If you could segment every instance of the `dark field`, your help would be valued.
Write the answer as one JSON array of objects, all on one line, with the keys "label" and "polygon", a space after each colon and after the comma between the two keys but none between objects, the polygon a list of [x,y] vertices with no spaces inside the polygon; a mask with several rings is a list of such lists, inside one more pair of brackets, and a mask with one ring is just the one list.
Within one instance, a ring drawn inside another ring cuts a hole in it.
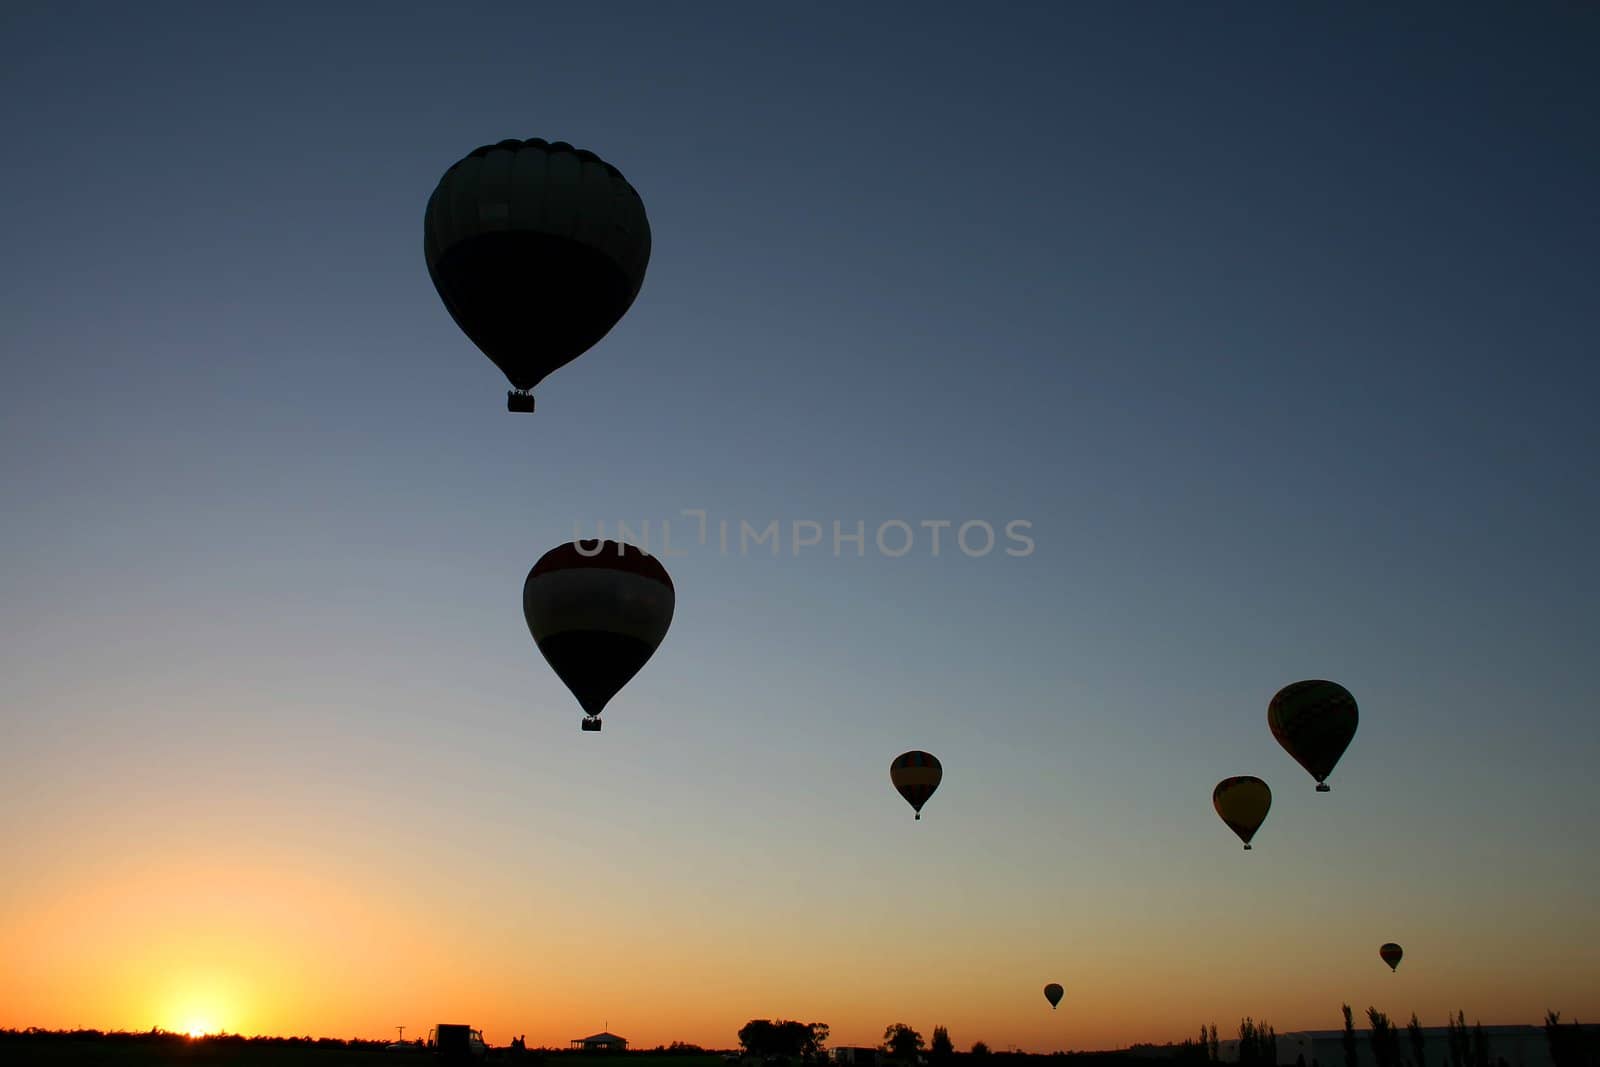
[{"label": "dark field", "polygon": [[[241,1065],[245,1067],[364,1067],[368,1065],[432,1067],[439,1062],[430,1050],[388,1051],[382,1042],[346,1042],[337,1040],[213,1038],[191,1039],[182,1035],[156,1034],[33,1033],[0,1031],[0,1067],[21,1067],[33,1064],[77,1064],[113,1067],[156,1067],[160,1065]],[[612,1055],[490,1048],[486,1063],[538,1067],[725,1067],[720,1054],[654,1054],[647,1052]]]},{"label": "dark field", "polygon": [[[156,1067],[160,1065],[243,1065],[247,1067],[362,1067],[366,1065],[433,1067],[440,1063],[430,1050],[388,1051],[381,1042],[298,1039],[191,1038],[168,1034],[33,1033],[0,1030],[0,1067],[24,1067],[28,1065],[105,1065],[109,1067]],[[684,1054],[643,1051],[614,1055],[490,1048],[485,1063],[537,1067],[727,1067],[720,1053]],[[949,1058],[951,1067],[976,1067],[975,1058],[994,1067],[1020,1067],[1024,1062],[1071,1061],[1073,1067],[1172,1067],[1172,1059],[1145,1060],[1122,1053],[1086,1053],[1046,1056],[1002,1053],[977,1058],[959,1053]],[[744,1061],[756,1067],[758,1060]]]}]

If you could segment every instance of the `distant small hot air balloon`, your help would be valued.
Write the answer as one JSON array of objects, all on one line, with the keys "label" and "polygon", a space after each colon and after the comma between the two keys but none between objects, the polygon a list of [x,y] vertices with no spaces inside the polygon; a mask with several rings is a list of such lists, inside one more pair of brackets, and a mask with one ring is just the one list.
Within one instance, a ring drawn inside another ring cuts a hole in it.
[{"label": "distant small hot air balloon", "polygon": [[1392,972],[1396,970],[1403,956],[1403,948],[1397,943],[1390,942],[1382,945],[1379,950],[1380,958],[1391,967]]},{"label": "distant small hot air balloon", "polygon": [[1325,781],[1348,746],[1356,731],[1359,717],[1356,701],[1348,690],[1337,683],[1324,680],[1306,680],[1290,684],[1279,691],[1268,704],[1268,723],[1273,735],[1287,752],[1316,779],[1318,792],[1328,792],[1330,788]]},{"label": "distant small hot air balloon", "polygon": [[508,139],[475,149],[445,171],[428,202],[424,222],[424,252],[428,272],[448,312],[471,341],[504,373],[516,390],[507,395],[509,410],[531,412],[535,406],[530,392],[544,377],[585,353],[615,326],[639,294],[651,253],[651,233],[642,200],[620,171],[594,154],[562,141]]},{"label": "distant small hot air balloon", "polygon": [[1045,997],[1052,1007],[1054,1010],[1061,1000],[1064,994],[1064,989],[1059,983],[1049,983],[1044,988],[1044,993]]},{"label": "distant small hot air balloon", "polygon": [[1234,831],[1244,843],[1244,850],[1252,849],[1250,842],[1267,815],[1271,804],[1271,790],[1263,780],[1254,776],[1233,776],[1219,782],[1213,792],[1213,804],[1217,813],[1228,827]]},{"label": "distant small hot air balloon", "polygon": [[894,787],[913,808],[916,813],[916,819],[920,821],[920,810],[942,781],[942,766],[937,758],[929,753],[913,749],[897,757],[891,764],[891,781]]},{"label": "distant small hot air balloon", "polygon": [[523,590],[524,616],[531,634],[548,663],[577,699],[588,717],[582,723],[583,730],[599,730],[603,707],[644,667],[666,635],[674,612],[675,594],[670,576],[658,560],[630,544],[598,540],[567,543],[549,551],[530,569]]}]

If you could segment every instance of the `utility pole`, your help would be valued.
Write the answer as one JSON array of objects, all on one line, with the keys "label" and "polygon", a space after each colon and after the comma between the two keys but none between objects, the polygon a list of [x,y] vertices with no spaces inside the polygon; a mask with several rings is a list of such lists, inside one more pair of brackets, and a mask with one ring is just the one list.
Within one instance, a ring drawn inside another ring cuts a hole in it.
[{"label": "utility pole", "polygon": [[397,1027],[399,1035],[399,1043],[403,1043],[403,1036],[404,1026]]}]

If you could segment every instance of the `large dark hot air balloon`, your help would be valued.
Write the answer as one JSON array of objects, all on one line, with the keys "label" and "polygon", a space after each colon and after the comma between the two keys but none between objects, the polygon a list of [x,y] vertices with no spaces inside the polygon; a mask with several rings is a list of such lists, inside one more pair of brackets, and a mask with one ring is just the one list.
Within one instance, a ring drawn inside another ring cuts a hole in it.
[{"label": "large dark hot air balloon", "polygon": [[1279,691],[1268,704],[1268,723],[1273,735],[1284,749],[1317,781],[1316,792],[1328,792],[1330,788],[1325,781],[1353,738],[1358,724],[1357,704],[1350,692],[1337,683],[1323,680],[1307,680],[1290,684]]},{"label": "large dark hot air balloon", "polygon": [[1049,1002],[1054,1010],[1061,1000],[1064,994],[1064,989],[1059,983],[1049,983],[1044,988],[1044,995]]},{"label": "large dark hot air balloon", "polygon": [[894,787],[913,808],[916,813],[916,819],[920,820],[920,811],[942,780],[942,766],[937,758],[927,752],[912,750],[897,757],[891,764],[891,781]]},{"label": "large dark hot air balloon", "polygon": [[529,571],[523,591],[524,614],[530,632],[548,663],[577,699],[587,716],[582,725],[583,730],[600,730],[600,714],[610,699],[644,666],[666,635],[674,612],[675,596],[672,580],[658,559],[633,546],[611,541],[581,541],[564,544],[546,553]]},{"label": "large dark hot air balloon", "polygon": [[1382,945],[1379,950],[1380,958],[1391,967],[1392,972],[1396,970],[1403,956],[1403,948],[1397,943],[1390,942]]},{"label": "large dark hot air balloon", "polygon": [[1250,850],[1253,836],[1267,816],[1271,803],[1271,790],[1263,780],[1254,776],[1233,776],[1220,781],[1213,790],[1213,804],[1217,813],[1228,827],[1234,831],[1244,843],[1244,850]]},{"label": "large dark hot air balloon", "polygon": [[537,139],[503,141],[474,150],[443,173],[425,212],[424,252],[430,277],[455,323],[504,373],[516,390],[507,395],[510,411],[533,411],[532,389],[553,371],[582,355],[611,329],[631,306],[641,287],[651,252],[651,232],[641,198],[618,170],[588,150]]}]

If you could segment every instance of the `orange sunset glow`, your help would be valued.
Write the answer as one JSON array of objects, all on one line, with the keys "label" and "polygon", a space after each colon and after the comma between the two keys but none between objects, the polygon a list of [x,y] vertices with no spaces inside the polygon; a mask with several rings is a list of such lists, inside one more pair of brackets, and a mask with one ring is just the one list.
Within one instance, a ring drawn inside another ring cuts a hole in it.
[{"label": "orange sunset glow", "polygon": [[1060,1054],[1088,1067],[1593,1067],[1600,1047],[1600,731],[1592,663],[1600,629],[1599,312],[1600,4],[722,4],[169,3],[0,4],[0,202],[8,206],[0,295],[0,1064],[524,1063],[527,1067],[969,1067]]}]

